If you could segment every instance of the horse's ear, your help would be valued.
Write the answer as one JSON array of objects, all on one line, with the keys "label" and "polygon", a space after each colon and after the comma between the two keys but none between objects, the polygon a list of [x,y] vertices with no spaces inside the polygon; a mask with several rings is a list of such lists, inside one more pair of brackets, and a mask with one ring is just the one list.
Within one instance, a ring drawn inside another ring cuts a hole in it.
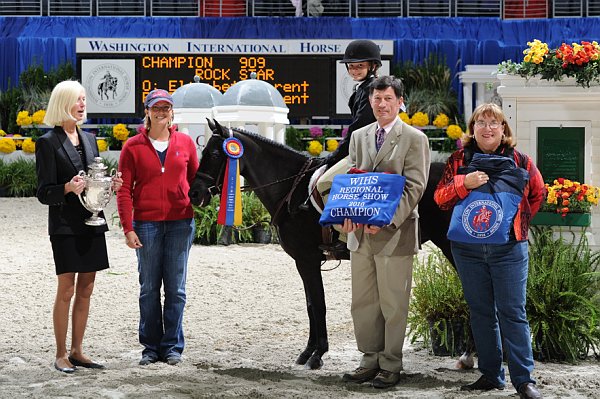
[{"label": "horse's ear", "polygon": [[207,120],[208,125],[211,131],[214,132],[215,132],[215,128],[216,128],[214,123],[213,120],[209,119],[210,118],[206,118]]},{"label": "horse's ear", "polygon": [[214,120],[218,133],[224,138],[228,138],[229,136],[229,135],[225,128],[216,120]]}]

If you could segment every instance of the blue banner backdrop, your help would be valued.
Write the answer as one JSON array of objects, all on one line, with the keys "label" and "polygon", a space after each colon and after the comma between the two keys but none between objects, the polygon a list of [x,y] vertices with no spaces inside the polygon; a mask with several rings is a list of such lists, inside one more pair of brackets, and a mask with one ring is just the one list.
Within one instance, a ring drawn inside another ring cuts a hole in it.
[{"label": "blue banner backdrop", "polygon": [[495,64],[507,59],[520,60],[527,42],[537,38],[546,42],[552,47],[558,47],[563,41],[600,40],[600,18],[576,18],[513,20],[503,20],[496,18],[357,18],[333,17],[305,18],[286,17],[190,18],[96,17],[0,17],[0,90],[6,90],[11,85],[17,84],[19,76],[30,64],[36,63],[50,69],[68,60],[75,63],[75,37],[173,38],[196,38],[301,39],[305,38],[336,39],[366,38],[395,40],[394,63],[409,60],[419,63],[432,52],[440,54],[445,58],[453,73],[454,79],[453,85],[462,104],[462,93],[456,73],[464,70],[466,64]]}]

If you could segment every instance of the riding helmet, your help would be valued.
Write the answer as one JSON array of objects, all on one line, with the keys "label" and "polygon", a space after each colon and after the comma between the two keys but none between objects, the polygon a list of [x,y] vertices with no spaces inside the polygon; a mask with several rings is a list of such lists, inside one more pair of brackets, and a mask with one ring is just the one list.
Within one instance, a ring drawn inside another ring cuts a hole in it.
[{"label": "riding helmet", "polygon": [[380,49],[373,41],[361,39],[359,40],[355,40],[349,43],[345,51],[344,58],[339,62],[344,63],[353,63],[367,61],[372,61],[378,66],[382,66],[381,60]]}]

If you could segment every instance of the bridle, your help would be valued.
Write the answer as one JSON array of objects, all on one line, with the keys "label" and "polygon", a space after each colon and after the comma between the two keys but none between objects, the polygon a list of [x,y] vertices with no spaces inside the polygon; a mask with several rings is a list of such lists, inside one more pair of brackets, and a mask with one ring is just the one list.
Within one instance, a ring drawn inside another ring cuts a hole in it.
[{"label": "bridle", "polygon": [[[308,158],[303,165],[300,171],[293,175],[258,186],[254,187],[247,185],[241,186],[241,191],[246,192],[256,191],[268,187],[283,183],[293,179],[292,186],[288,193],[277,205],[276,210],[271,219],[271,225],[275,224],[276,221],[285,205],[287,205],[288,212],[291,213],[291,206],[290,208],[291,199],[302,178],[318,169],[321,165],[311,166],[315,158]],[[207,173],[201,172],[197,172],[197,176],[203,180],[213,184],[207,188],[208,193],[212,196],[220,195],[222,192],[222,182],[225,171],[226,162],[222,162],[222,164],[216,178]],[[309,193],[307,200],[310,196]]]}]

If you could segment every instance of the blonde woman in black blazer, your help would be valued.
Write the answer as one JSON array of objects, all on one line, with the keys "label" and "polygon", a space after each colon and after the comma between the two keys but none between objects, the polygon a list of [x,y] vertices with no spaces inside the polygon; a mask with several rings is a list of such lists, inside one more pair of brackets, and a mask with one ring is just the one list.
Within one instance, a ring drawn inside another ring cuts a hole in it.
[{"label": "blonde woman in black blazer", "polygon": [[[77,195],[82,193],[86,182],[77,174],[81,170],[85,171],[99,153],[95,138],[92,134],[81,131],[78,126],[86,120],[85,88],[77,81],[63,81],[53,89],[43,123],[55,127],[36,141],[36,167],[38,180],[37,197],[41,203],[49,206],[48,227],[58,282],[53,311],[53,320],[56,348],[55,369],[67,373],[75,372],[77,366],[89,368],[105,368],[100,364],[93,362],[83,351],[82,344],[89,313],[90,299],[93,291],[96,272],[109,267],[104,232],[108,230],[107,225],[94,227],[86,225],[84,221],[92,214],[81,205]],[[69,312],[73,296],[71,349],[67,353],[66,340],[69,321]],[[113,189],[118,189],[122,183],[122,179],[114,178]]]}]

